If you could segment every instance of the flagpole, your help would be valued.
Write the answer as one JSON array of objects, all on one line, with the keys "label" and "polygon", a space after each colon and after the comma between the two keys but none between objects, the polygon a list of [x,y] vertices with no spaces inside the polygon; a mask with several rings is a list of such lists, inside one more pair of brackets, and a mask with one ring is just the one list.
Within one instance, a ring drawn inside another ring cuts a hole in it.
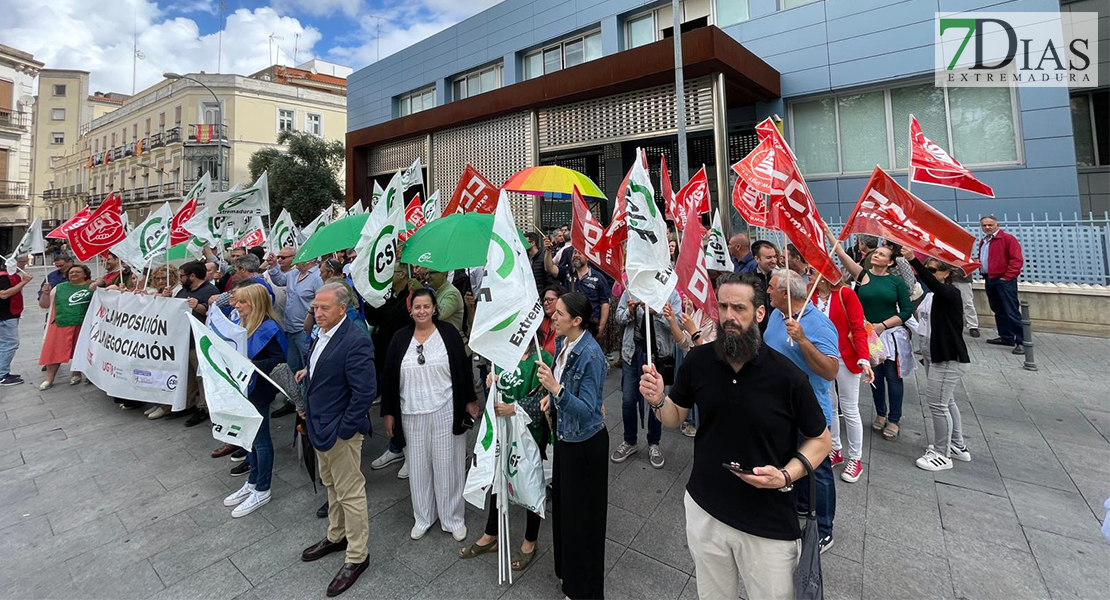
[{"label": "flagpole", "polygon": [[652,309],[644,303],[645,315],[645,335],[646,357],[646,365],[652,365],[652,350],[651,329],[650,314]]}]

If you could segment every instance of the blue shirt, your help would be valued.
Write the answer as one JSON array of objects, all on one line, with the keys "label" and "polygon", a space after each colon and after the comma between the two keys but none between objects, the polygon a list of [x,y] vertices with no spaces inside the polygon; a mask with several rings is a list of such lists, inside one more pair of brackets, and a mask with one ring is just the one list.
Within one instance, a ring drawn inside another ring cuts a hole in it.
[{"label": "blue shirt", "polygon": [[285,331],[291,333],[303,331],[303,324],[313,301],[317,290],[324,285],[319,275],[319,268],[315,266],[311,267],[303,276],[299,270],[293,269],[288,273],[284,273],[276,266],[268,272],[274,284],[286,287],[286,301],[283,316]]},{"label": "blue shirt", "polygon": [[753,254],[749,252],[745,257],[739,260],[730,256],[734,266],[734,273],[747,273],[754,272],[758,265]]},{"label": "blue shirt", "polygon": [[982,275],[986,277],[988,273],[989,259],[989,247],[994,235],[987,235],[982,241],[980,245],[979,260],[981,262],[981,266],[979,270]]},{"label": "blue shirt", "polygon": [[[787,357],[806,374],[825,415],[827,425],[832,425],[833,413],[829,391],[832,382],[821,377],[808,366],[799,343],[790,344],[784,321],[783,313],[776,308],[768,318],[768,325],[762,337],[768,346]],[[807,301],[798,320],[806,337],[822,354],[839,358],[838,333],[832,321],[813,305]]]},{"label": "blue shirt", "polygon": [[600,319],[601,305],[610,303],[611,285],[601,271],[589,264],[587,274],[583,277],[579,278],[577,271],[571,264],[560,268],[560,278],[564,287],[570,292],[581,292],[589,299],[593,310],[592,319]]}]

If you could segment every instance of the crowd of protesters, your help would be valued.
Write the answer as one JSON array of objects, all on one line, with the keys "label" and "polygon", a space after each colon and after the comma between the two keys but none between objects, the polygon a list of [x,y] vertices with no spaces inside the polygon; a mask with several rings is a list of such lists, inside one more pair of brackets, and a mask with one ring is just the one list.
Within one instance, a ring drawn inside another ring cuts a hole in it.
[{"label": "crowd of protesters", "polygon": [[[369,565],[366,483],[360,452],[377,402],[389,445],[369,466],[371,472],[398,465],[397,478],[408,480],[413,510],[412,540],[422,539],[436,522],[459,543],[468,540],[463,498],[468,433],[475,425],[484,391],[495,387],[502,393],[492,412],[499,418],[524,410],[543,459],[552,466],[549,494],[555,571],[567,598],[603,597],[609,463],[624,463],[639,451],[639,428],[646,428],[648,463],[658,470],[667,464],[660,443],[664,425],[693,438],[693,465],[684,500],[686,532],[702,598],[738,597],[741,581],[750,597],[790,598],[800,542],[799,515],[814,509],[822,553],[833,546],[837,479],[852,484],[862,477],[864,430],[859,403],[860,387],[870,387],[876,415],[871,427],[884,441],[897,441],[903,406],[903,379],[921,362],[934,442],[914,464],[930,472],[953,468],[953,461],[971,461],[954,393],[970,362],[962,331],[980,337],[967,274],[953,266],[862,234],[850,248],[834,248],[847,276],[831,282],[813,273],[797,249],[737,233],[728,242],[733,271],[712,271],[720,316],[716,321],[676,290],[658,313],[589,261],[564,227],[547,236],[529,232],[527,249],[544,313],[536,339],[513,372],[492,371],[467,345],[482,268],[445,273],[397,263],[389,297],[380,308],[365,304],[350,283],[354,249],[298,263],[290,247],[269,255],[261,247],[205,253],[205,259],[135,273],[109,253],[100,278],[62,252],[38,291],[39,306],[48,312],[39,362],[46,374],[39,388],[52,388],[61,365],[70,361],[93,294],[98,288],[184,299],[195,317],[203,321],[211,309],[221,311],[247,330],[247,357],[264,373],[300,383],[292,399],[262,378],[251,379],[248,398],[264,419],[250,452],[226,443],[212,451],[212,458],[231,457],[231,474],[247,480],[223,502],[238,519],[270,502],[274,455],[270,423],[295,412],[315,452],[327,499],[316,515],[328,519],[327,536],[301,553],[305,562],[343,551],[345,561],[328,588],[329,597],[347,590]],[[1000,336],[987,342],[1022,349],[1021,329],[1016,320],[1016,280],[1021,268],[1020,245],[985,216],[979,254]],[[23,378],[11,372],[25,287],[34,279],[19,256],[14,271],[0,270],[0,385],[19,385]],[[185,411],[150,405],[145,414],[152,420],[186,417],[186,427],[209,420],[193,352]],[[603,406],[605,378],[620,364],[622,441],[611,453]],[[496,551],[499,543],[494,496],[482,533],[458,551],[464,560]],[[531,512],[512,569],[527,569],[536,553],[541,517]],[[809,494],[806,463],[813,468],[817,494]],[[142,407],[138,401],[116,399],[123,409]],[[677,261],[678,239],[671,239],[671,260]],[[70,385],[82,383],[81,373],[70,372]]]}]

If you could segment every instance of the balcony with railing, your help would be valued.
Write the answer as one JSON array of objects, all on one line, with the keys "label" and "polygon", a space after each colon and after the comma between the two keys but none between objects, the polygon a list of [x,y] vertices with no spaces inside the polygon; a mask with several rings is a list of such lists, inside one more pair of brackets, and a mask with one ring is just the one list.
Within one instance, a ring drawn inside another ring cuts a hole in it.
[{"label": "balcony with railing", "polygon": [[217,141],[227,141],[227,125],[205,124],[190,124],[187,143],[196,143],[200,144],[207,143],[213,143]]},{"label": "balcony with railing", "polygon": [[[119,190],[122,203],[126,206],[131,204],[180,199],[181,195],[181,186],[176,182],[164,183]],[[89,196],[89,205],[98,206],[114,191],[110,190],[102,192],[92,192]]]},{"label": "balcony with railing", "polygon": [[28,195],[28,182],[24,181],[20,181],[0,180],[0,203],[20,203],[26,200]]},{"label": "balcony with railing", "polygon": [[0,109],[0,127],[12,129],[25,130],[30,126],[30,114],[25,112],[13,111],[6,109]]}]

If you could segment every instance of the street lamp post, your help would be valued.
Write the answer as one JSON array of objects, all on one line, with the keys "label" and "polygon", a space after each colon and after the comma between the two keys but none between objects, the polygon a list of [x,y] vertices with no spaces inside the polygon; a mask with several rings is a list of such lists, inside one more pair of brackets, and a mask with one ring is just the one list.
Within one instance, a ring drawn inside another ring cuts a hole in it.
[{"label": "street lamp post", "polygon": [[172,72],[166,72],[162,75],[167,79],[174,80],[188,80],[196,83],[205,88],[212,96],[216,102],[217,118],[218,123],[217,138],[218,146],[216,168],[217,172],[216,177],[216,185],[219,191],[223,191],[222,179],[223,169],[222,164],[223,146],[222,142],[223,132],[222,106],[214,91],[204,83],[192,77]]}]

